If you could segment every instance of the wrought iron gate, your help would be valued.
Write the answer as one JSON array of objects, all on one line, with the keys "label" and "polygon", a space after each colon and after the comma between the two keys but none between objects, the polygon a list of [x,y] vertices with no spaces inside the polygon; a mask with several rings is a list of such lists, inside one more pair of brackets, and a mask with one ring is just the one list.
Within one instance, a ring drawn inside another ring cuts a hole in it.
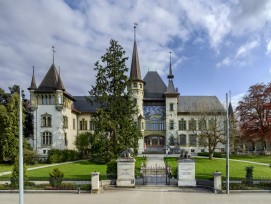
[{"label": "wrought iron gate", "polygon": [[170,185],[170,181],[171,169],[169,165],[162,167],[156,165],[155,167],[150,167],[142,166],[141,168],[141,172],[143,176],[143,185]]}]

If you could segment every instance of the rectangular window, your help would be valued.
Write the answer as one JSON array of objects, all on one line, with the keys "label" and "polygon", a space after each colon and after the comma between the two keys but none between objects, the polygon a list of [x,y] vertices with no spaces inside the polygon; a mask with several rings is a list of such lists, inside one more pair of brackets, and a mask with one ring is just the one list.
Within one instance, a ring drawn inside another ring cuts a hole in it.
[{"label": "rectangular window", "polygon": [[173,130],[174,128],[174,121],[172,120],[170,120],[169,127],[170,130]]},{"label": "rectangular window", "polygon": [[84,126],[84,130],[87,130],[87,121],[83,119]]},{"label": "rectangular window", "polygon": [[215,122],[214,118],[211,118],[208,122],[208,129],[211,130],[215,130],[215,125],[216,127]]},{"label": "rectangular window", "polygon": [[73,130],[75,130],[75,119],[73,119]]},{"label": "rectangular window", "polygon": [[173,111],[174,109],[174,104],[172,103],[170,103],[170,111]]},{"label": "rectangular window", "polygon": [[179,130],[186,130],[186,121],[182,118],[179,122]]},{"label": "rectangular window", "polygon": [[64,133],[65,144],[67,147],[68,144],[67,133]]},{"label": "rectangular window", "polygon": [[197,126],[196,121],[194,118],[190,118],[192,119],[189,121],[189,130],[193,130],[191,131],[197,130]]},{"label": "rectangular window", "polygon": [[83,121],[80,121],[80,130],[83,130]]},{"label": "rectangular window", "polygon": [[186,144],[186,135],[182,134],[181,136],[180,134],[180,145],[181,145],[185,146]]},{"label": "rectangular window", "polygon": [[195,135],[189,135],[189,145],[192,146],[196,146],[197,144],[197,136]]},{"label": "rectangular window", "polygon": [[95,130],[95,126],[94,121],[90,121],[89,126],[90,131],[91,130]]},{"label": "rectangular window", "polygon": [[205,130],[207,129],[206,120],[202,118],[202,119],[199,120],[199,130],[202,130],[200,131]]},{"label": "rectangular window", "polygon": [[67,116],[63,116],[63,128],[66,129],[68,128],[68,117]]}]

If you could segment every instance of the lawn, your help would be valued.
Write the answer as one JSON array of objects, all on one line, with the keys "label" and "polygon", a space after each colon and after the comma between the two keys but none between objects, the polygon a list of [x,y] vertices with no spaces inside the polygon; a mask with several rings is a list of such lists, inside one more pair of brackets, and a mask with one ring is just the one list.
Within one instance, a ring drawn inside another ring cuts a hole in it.
[{"label": "lawn", "polygon": [[256,155],[258,156],[252,155],[231,155],[230,158],[231,159],[243,160],[247,161],[251,161],[255,162],[264,163],[271,164],[271,156],[262,156],[258,155],[260,156]]},{"label": "lawn", "polygon": [[[82,161],[80,162],[79,162],[67,164],[58,165],[60,166],[47,167],[40,169],[28,171],[27,172],[28,177],[33,178],[49,178],[49,173],[55,168],[57,168],[64,173],[64,178],[68,178],[69,179],[73,178],[78,179],[90,179],[90,174],[95,171],[100,172],[101,176],[106,174],[106,170],[107,168],[106,164],[96,164],[89,161]],[[140,171],[141,163],[145,161],[145,158],[141,157],[136,157],[135,170],[136,168],[136,175],[140,175]],[[11,171],[12,171],[13,165],[4,164],[0,164],[0,168],[1,168],[0,172]],[[38,166],[38,165],[32,166],[34,165],[30,166],[27,166],[27,168]],[[9,177],[12,175],[7,175],[3,177]]]},{"label": "lawn", "polygon": [[[225,177],[226,173],[225,160],[217,159],[210,160],[207,158],[195,158],[196,166],[196,178],[199,179],[210,179],[214,176],[212,176],[213,172],[217,171],[221,172],[223,177]],[[261,165],[244,163],[236,161],[230,161],[230,179],[232,180],[236,179],[245,178],[245,167],[249,166],[253,166],[254,168],[254,173],[253,171],[254,178],[266,178],[271,179],[271,168],[267,166],[263,166]],[[172,169],[172,172],[176,178],[177,174],[177,158],[167,157],[169,158],[165,158],[165,159],[170,165]]]},{"label": "lawn", "polygon": [[[12,171],[13,167],[13,164],[0,164],[0,173],[3,172]],[[30,168],[39,166],[43,166],[46,164],[37,164],[35,165],[27,165],[27,168]]]},{"label": "lawn", "polygon": [[58,166],[48,167],[40,169],[29,171],[27,173],[29,178],[30,177],[45,177],[49,178],[49,173],[55,168],[57,168],[64,173],[64,178],[68,178],[85,179],[90,179],[91,172],[96,172],[94,171],[100,172],[101,175],[106,174],[106,170],[107,168],[105,164],[95,164],[89,161],[83,161],[74,163],[67,164],[63,164]]}]

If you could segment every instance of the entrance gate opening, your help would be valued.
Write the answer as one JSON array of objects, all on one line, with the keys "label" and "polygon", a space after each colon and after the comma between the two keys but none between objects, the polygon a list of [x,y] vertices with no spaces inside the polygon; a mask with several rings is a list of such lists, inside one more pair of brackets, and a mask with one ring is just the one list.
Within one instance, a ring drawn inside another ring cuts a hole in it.
[{"label": "entrance gate opening", "polygon": [[150,167],[142,166],[141,168],[141,172],[143,175],[143,185],[170,185],[170,183],[171,169],[169,165],[162,167],[156,165],[155,167]]}]

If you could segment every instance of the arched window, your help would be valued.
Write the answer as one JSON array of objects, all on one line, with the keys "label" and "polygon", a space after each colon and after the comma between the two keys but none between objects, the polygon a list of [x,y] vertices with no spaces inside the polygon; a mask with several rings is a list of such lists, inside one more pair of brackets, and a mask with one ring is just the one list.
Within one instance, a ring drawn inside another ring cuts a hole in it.
[{"label": "arched window", "polygon": [[42,139],[42,145],[47,146],[53,145],[52,144],[52,133],[47,131],[45,132],[43,132]]},{"label": "arched window", "polygon": [[52,125],[52,116],[50,114],[46,113],[42,115],[41,116],[41,127],[51,127]]}]

